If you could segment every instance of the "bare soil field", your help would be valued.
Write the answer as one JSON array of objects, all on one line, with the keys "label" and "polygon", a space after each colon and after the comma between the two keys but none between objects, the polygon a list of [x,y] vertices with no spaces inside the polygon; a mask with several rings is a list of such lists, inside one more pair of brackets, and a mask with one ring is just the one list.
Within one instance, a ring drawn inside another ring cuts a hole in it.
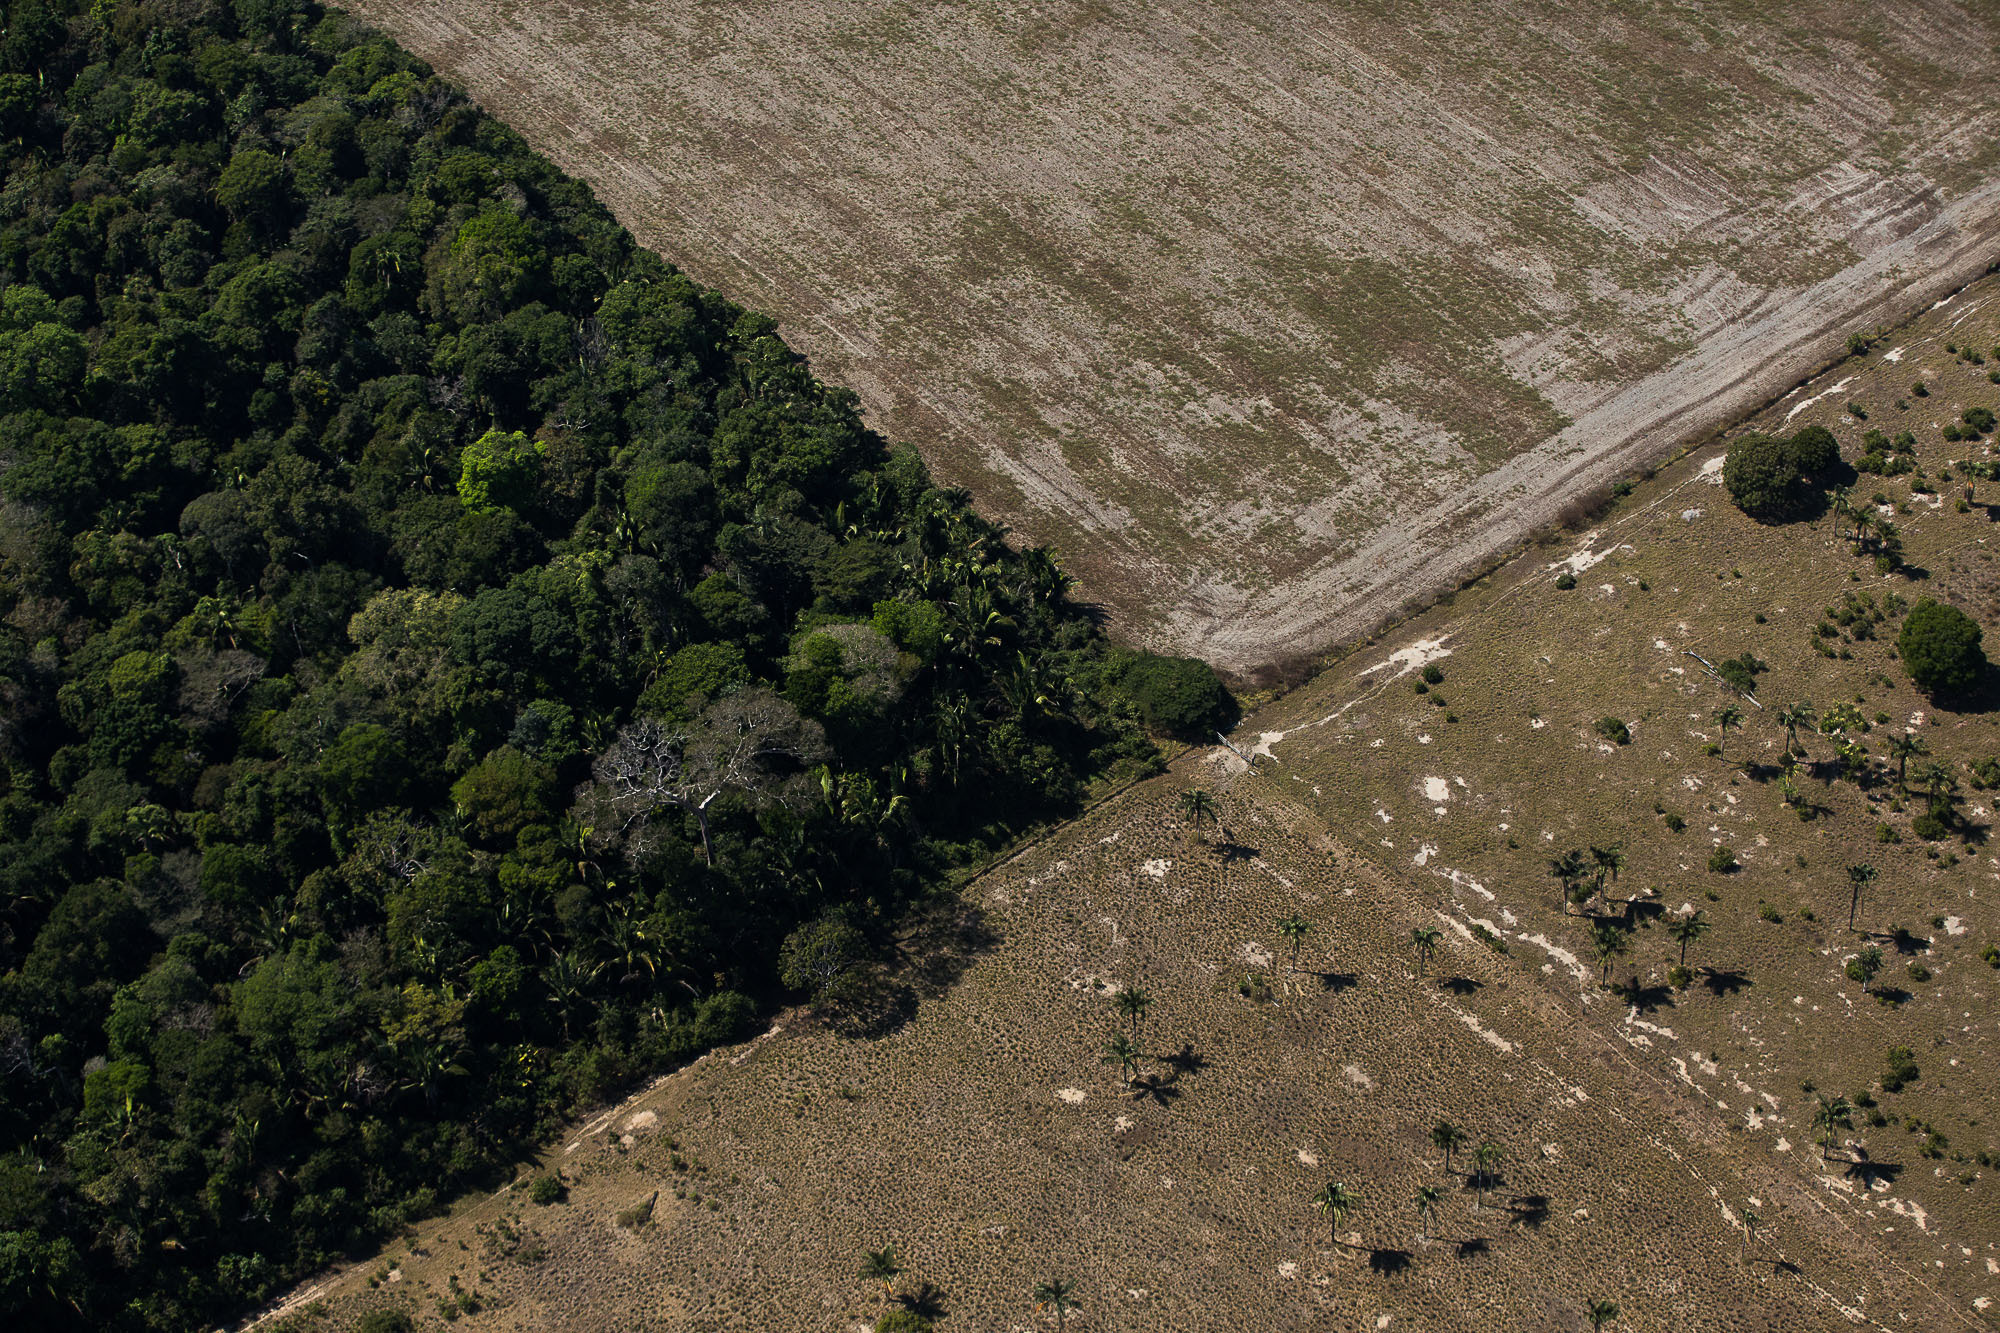
[{"label": "bare soil field", "polygon": [[[954,1329],[1050,1329],[1029,1292],[1053,1275],[1077,1282],[1076,1329],[1578,1330],[1591,1299],[1617,1303],[1616,1330],[2000,1329],[2000,862],[1988,840],[1995,808],[1970,765],[2000,756],[2000,712],[1941,709],[1913,692],[1892,652],[1901,606],[1930,595],[1990,619],[2000,596],[2000,493],[1957,460],[1993,458],[1988,442],[1942,438],[1966,408],[2000,405],[2000,280],[1985,280],[1765,411],[1759,425],[1830,427],[1852,460],[1868,428],[1915,437],[1915,470],[1859,479],[1855,500],[1896,516],[1911,569],[1880,576],[1824,518],[1772,528],[1751,523],[1727,499],[1715,449],[1700,450],[1638,485],[1586,535],[1530,552],[1245,721],[1230,748],[1202,750],[998,866],[903,942],[905,1001],[875,1036],[840,1036],[803,1011],[581,1125],[510,1186],[418,1227],[387,1252],[301,1291],[284,1318],[337,1330],[376,1307],[493,1329],[866,1330],[890,1296],[857,1276],[863,1251],[892,1245],[905,1268],[894,1294]],[[1831,735],[1801,727],[1806,760],[1787,778],[1779,707],[1855,708],[1845,738],[1868,751],[1843,777]],[[1621,862],[1597,896],[1563,905],[1547,863],[1566,849],[1616,846]],[[1915,826],[1930,762],[1953,776],[1960,832],[1928,841]],[[1754,703],[1703,669],[1747,651],[1762,662]],[[1210,792],[1226,832],[1189,830],[1181,794]],[[1676,981],[1673,926],[1698,910],[1709,923]],[[1125,1030],[1140,1049],[1136,1081],[1103,1060],[1107,1037]],[[1331,1180],[1359,1197],[1336,1229],[1311,1200]],[[1903,734],[1924,741],[1904,791],[1887,745]],[[1466,1132],[1448,1169],[1430,1135],[1440,1118]],[[546,1172],[567,1187],[561,1202],[531,1203],[527,1182]],[[1815,1127],[1819,1097],[1851,1099],[1848,1122]],[[1615,923],[1630,930],[1604,968],[1592,932]],[[1885,966],[1864,986],[1845,967],[1872,947]],[[1851,864],[1875,866],[1849,926]],[[1295,914],[1313,926],[1294,954],[1276,923]],[[1115,997],[1137,986],[1151,1003],[1130,1026]],[[1504,1154],[1483,1181],[1470,1153],[1489,1141]],[[1420,961],[1411,931],[1436,930],[1435,958]],[[1423,1186],[1441,1191],[1431,1221],[1416,1206]],[[1899,1047],[1915,1076],[1887,1078]]]},{"label": "bare soil field", "polygon": [[919,443],[936,470],[1032,540],[1055,544],[1129,636],[1241,669],[1352,639],[1500,553],[1575,496],[1731,420],[1828,360],[1853,328],[1902,320],[1994,259],[2000,14],[1991,3],[1421,4],[1384,0],[1085,0],[999,4],[946,0],[654,0],[355,0],[351,7],[433,62],[603,197],[637,236],[704,283],[779,316],[826,380],[854,387],[884,433]]}]

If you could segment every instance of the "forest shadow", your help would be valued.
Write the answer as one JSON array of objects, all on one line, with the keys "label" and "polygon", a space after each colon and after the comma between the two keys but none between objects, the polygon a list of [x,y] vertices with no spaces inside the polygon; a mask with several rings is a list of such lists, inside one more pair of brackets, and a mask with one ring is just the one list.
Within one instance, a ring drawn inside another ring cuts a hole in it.
[{"label": "forest shadow", "polygon": [[916,913],[894,945],[900,971],[907,972],[927,997],[936,998],[955,984],[978,958],[992,951],[1002,940],[992,928],[983,909],[959,900],[941,901]]}]

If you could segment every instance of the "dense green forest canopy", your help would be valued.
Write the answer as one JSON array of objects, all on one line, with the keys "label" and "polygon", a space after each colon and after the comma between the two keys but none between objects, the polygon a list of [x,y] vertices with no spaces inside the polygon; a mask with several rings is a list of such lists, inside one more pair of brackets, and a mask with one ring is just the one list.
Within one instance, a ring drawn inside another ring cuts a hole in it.
[{"label": "dense green forest canopy", "polygon": [[893,915],[1024,824],[1072,810],[1092,782],[1157,763],[1140,711],[1233,707],[1220,690],[1110,648],[1046,551],[1021,551],[861,424],[853,395],[818,384],[772,328],[641,251],[590,196],[388,41],[301,0],[7,0],[0,61],[0,717],[0,1305],[30,1321],[181,1330],[214,1321],[491,1172],[574,1109],[740,1032],[777,986],[780,941],[832,919],[877,942]]}]

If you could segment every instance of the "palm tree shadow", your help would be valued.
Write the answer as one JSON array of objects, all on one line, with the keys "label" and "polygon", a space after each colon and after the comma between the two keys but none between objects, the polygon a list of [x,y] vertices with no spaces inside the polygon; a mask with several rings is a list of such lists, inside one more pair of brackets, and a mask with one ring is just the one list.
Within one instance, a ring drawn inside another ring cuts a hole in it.
[{"label": "palm tree shadow", "polygon": [[1754,984],[1745,973],[1737,969],[1719,969],[1704,966],[1702,984],[1716,997],[1732,996]]},{"label": "palm tree shadow", "polygon": [[1660,984],[1647,986],[1639,984],[1635,981],[1619,989],[1619,993],[1626,1003],[1642,1013],[1652,1013],[1663,1007],[1675,1007],[1674,993],[1670,986]]},{"label": "palm tree shadow", "polygon": [[1250,860],[1262,855],[1260,849],[1237,842],[1225,832],[1223,838],[1215,846],[1216,855],[1227,865]]},{"label": "palm tree shadow", "polygon": [[1439,985],[1444,989],[1459,997],[1467,997],[1482,989],[1485,983],[1474,979],[1461,976],[1441,979]]},{"label": "palm tree shadow", "polygon": [[1412,1257],[1409,1251],[1395,1249],[1375,1249],[1370,1252],[1368,1264],[1371,1272],[1384,1275],[1394,1275],[1402,1273],[1411,1267]]},{"label": "palm tree shadow", "polygon": [[1171,1074],[1164,1076],[1148,1074],[1133,1079],[1127,1091],[1134,1101],[1149,1100],[1164,1108],[1184,1094],[1177,1086],[1178,1074]]},{"label": "palm tree shadow", "polygon": [[1355,974],[1336,972],[1313,972],[1305,974],[1318,978],[1323,990],[1337,994],[1358,985],[1358,979]]},{"label": "palm tree shadow", "polygon": [[926,1320],[941,1320],[947,1312],[943,1304],[943,1291],[930,1282],[924,1280],[914,1292],[898,1293],[896,1300],[903,1308]]},{"label": "palm tree shadow", "polygon": [[1158,1057],[1171,1069],[1176,1079],[1196,1074],[1208,1067],[1210,1061],[1194,1049],[1191,1043],[1184,1043],[1179,1052]]},{"label": "palm tree shadow", "polygon": [[1514,1197],[1505,1205],[1512,1223],[1538,1231],[1549,1216],[1550,1204],[1546,1196],[1531,1195]]},{"label": "palm tree shadow", "polygon": [[1905,1169],[1901,1164],[1871,1161],[1863,1158],[1852,1163],[1844,1173],[1846,1177],[1857,1181],[1867,1188],[1872,1188],[1879,1184],[1892,1185]]},{"label": "palm tree shadow", "polygon": [[1455,1252],[1457,1257],[1464,1258],[1476,1257],[1490,1252],[1490,1241],[1485,1237],[1470,1237],[1455,1242]]}]

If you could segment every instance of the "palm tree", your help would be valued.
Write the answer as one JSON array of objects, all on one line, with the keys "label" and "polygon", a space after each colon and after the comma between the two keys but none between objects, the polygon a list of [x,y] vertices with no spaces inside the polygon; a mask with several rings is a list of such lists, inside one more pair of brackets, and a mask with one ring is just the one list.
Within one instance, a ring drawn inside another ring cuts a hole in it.
[{"label": "palm tree", "polygon": [[878,1250],[865,1251],[860,1271],[861,1278],[866,1281],[878,1281],[883,1284],[884,1300],[888,1300],[892,1292],[894,1279],[902,1270],[892,1246]]},{"label": "palm tree", "polygon": [[1323,1189],[1314,1195],[1311,1201],[1314,1208],[1325,1212],[1328,1216],[1332,1243],[1340,1244],[1339,1229],[1346,1216],[1358,1205],[1359,1196],[1348,1190],[1343,1182],[1329,1181]]},{"label": "palm tree", "polygon": [[1843,519],[1853,516],[1856,511],[1852,501],[1851,487],[1839,487],[1832,490],[1830,496],[1830,506],[1836,538],[1840,538]]},{"label": "palm tree", "polygon": [[1417,972],[1419,977],[1424,975],[1426,965],[1430,959],[1441,936],[1441,932],[1435,927],[1415,927],[1410,932],[1410,938],[1417,957]]},{"label": "palm tree", "polygon": [[1899,790],[1907,794],[1906,770],[1909,759],[1929,754],[1927,745],[1921,736],[1908,732],[1901,735],[1891,738],[1887,745],[1888,756],[1897,762],[1897,780]]},{"label": "palm tree", "polygon": [[1054,1310],[1057,1316],[1059,1333],[1065,1326],[1067,1313],[1079,1306],[1074,1298],[1075,1284],[1073,1280],[1056,1277],[1037,1283],[1032,1292],[1038,1310],[1046,1307]]},{"label": "palm tree", "polygon": [[1602,847],[1596,846],[1590,847],[1590,856],[1595,868],[1596,890],[1601,895],[1608,877],[1614,883],[1625,862],[1621,843]]},{"label": "palm tree", "polygon": [[1614,958],[1627,952],[1629,945],[1629,933],[1621,927],[1609,921],[1599,921],[1593,925],[1591,939],[1593,950],[1602,968],[1601,986],[1608,986],[1609,969]]},{"label": "palm tree", "polygon": [[1712,923],[1698,910],[1669,927],[1669,934],[1680,944],[1680,966],[1685,969],[1688,945],[1698,940],[1712,928]]},{"label": "palm tree", "polygon": [[1102,1048],[1101,1062],[1108,1066],[1114,1066],[1120,1069],[1125,1083],[1129,1087],[1136,1078],[1141,1052],[1134,1042],[1123,1033],[1114,1033]]},{"label": "palm tree", "polygon": [[1483,1192],[1490,1185],[1493,1174],[1504,1156],[1504,1148],[1491,1141],[1485,1141],[1474,1152],[1475,1168],[1476,1207],[1483,1207]]},{"label": "palm tree", "polygon": [[1739,1257],[1739,1265],[1747,1258],[1748,1249],[1755,1239],[1756,1230],[1762,1220],[1756,1212],[1746,1208],[1742,1215],[1742,1244]]},{"label": "palm tree", "polygon": [[1798,701],[1789,707],[1779,710],[1774,719],[1786,732],[1786,754],[1799,750],[1797,734],[1800,727],[1810,727],[1816,719],[1816,712],[1808,701]]},{"label": "palm tree", "polygon": [[1934,814],[1942,807],[1948,807],[1958,788],[1958,782],[1949,768],[1936,762],[1926,763],[1917,776],[1917,780],[1927,791],[1930,809]]},{"label": "palm tree", "polygon": [[1846,1097],[1842,1096],[1829,1099],[1822,1094],[1818,1098],[1812,1121],[1812,1128],[1820,1133],[1820,1142],[1822,1150],[1822,1162],[1826,1161],[1835,1130],[1839,1128],[1852,1129],[1852,1105]]},{"label": "palm tree", "polygon": [[1717,751],[1720,755],[1728,730],[1738,729],[1742,726],[1744,718],[1741,709],[1731,704],[1714,711],[1713,719],[1717,726],[1720,738],[1717,744]]},{"label": "palm tree", "polygon": [[1140,1025],[1150,1006],[1150,998],[1147,992],[1134,986],[1126,986],[1116,994],[1115,1003],[1120,1012],[1130,1021],[1134,1038],[1138,1036]]},{"label": "palm tree", "polygon": [[1585,867],[1582,852],[1572,848],[1560,857],[1550,859],[1548,863],[1550,875],[1557,879],[1561,890],[1561,908],[1567,916],[1575,887],[1585,874]]},{"label": "palm tree", "polygon": [[1448,1121],[1439,1120],[1432,1130],[1430,1136],[1432,1143],[1444,1153],[1443,1169],[1449,1174],[1451,1168],[1451,1158],[1454,1150],[1463,1145],[1466,1140],[1464,1132]]},{"label": "palm tree", "polygon": [[1599,1329],[1606,1323],[1618,1317],[1620,1312],[1617,1304],[1608,1300],[1594,1299],[1586,1305],[1586,1316],[1589,1320],[1593,1329]]},{"label": "palm tree", "polygon": [[1858,910],[1859,900],[1864,887],[1875,879],[1878,873],[1875,867],[1869,864],[1857,864],[1847,866],[1846,872],[1852,887],[1848,930],[1853,930]]},{"label": "palm tree", "polygon": [[1277,919],[1276,927],[1281,936],[1290,942],[1291,955],[1290,970],[1297,972],[1297,958],[1301,942],[1312,931],[1312,925],[1301,916],[1295,914]]},{"label": "palm tree", "polygon": [[1429,1230],[1435,1207],[1441,1197],[1442,1192],[1437,1186],[1423,1185],[1418,1188],[1414,1198],[1414,1202],[1419,1214],[1420,1227],[1419,1240],[1426,1241],[1430,1238]]},{"label": "palm tree", "polygon": [[1192,824],[1196,837],[1200,839],[1202,822],[1206,819],[1219,825],[1218,807],[1212,796],[1203,789],[1189,789],[1180,794],[1179,807],[1185,819]]}]

